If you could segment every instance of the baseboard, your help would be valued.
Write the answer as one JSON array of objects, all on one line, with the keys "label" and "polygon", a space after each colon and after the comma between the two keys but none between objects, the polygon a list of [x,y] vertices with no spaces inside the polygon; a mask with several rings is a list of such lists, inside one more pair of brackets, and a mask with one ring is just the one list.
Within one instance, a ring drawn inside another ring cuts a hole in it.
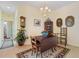
[{"label": "baseboard", "polygon": [[71,44],[67,44],[67,45],[72,46],[79,47],[78,45]]}]

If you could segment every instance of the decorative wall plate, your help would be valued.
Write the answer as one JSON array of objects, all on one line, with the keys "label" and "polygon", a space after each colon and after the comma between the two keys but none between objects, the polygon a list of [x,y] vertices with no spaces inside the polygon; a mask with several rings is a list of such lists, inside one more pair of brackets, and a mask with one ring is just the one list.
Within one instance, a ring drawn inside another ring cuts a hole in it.
[{"label": "decorative wall plate", "polygon": [[74,24],[74,17],[72,16],[67,16],[66,20],[65,18],[65,23],[67,27],[72,27]]},{"label": "decorative wall plate", "polygon": [[62,25],[62,19],[60,18],[58,18],[56,22],[57,27],[61,27]]}]

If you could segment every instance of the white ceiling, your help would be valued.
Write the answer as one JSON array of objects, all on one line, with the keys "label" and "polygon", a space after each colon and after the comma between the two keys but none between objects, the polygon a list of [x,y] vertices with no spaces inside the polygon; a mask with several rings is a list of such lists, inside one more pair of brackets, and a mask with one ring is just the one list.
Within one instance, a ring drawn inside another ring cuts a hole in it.
[{"label": "white ceiling", "polygon": [[38,8],[45,6],[47,6],[51,9],[54,10],[62,7],[70,4],[74,3],[76,2],[70,1],[12,1],[14,2],[10,1],[4,1],[6,2],[2,1],[0,3],[0,7],[4,12],[13,13],[15,12],[16,8],[16,6],[24,5],[28,5]]},{"label": "white ceiling", "polygon": [[9,5],[1,5],[0,8],[2,12],[10,14],[14,14],[16,10],[15,6]]}]

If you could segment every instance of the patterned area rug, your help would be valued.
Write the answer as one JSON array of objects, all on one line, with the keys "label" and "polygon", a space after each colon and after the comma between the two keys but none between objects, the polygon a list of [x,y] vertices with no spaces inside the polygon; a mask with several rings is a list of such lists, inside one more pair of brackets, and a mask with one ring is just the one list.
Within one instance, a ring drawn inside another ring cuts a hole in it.
[{"label": "patterned area rug", "polygon": [[[51,49],[48,50],[42,53],[42,58],[63,58],[70,50],[70,49],[58,46],[53,50],[53,53]],[[32,54],[32,49],[31,49],[24,51],[16,54],[18,58],[36,58],[41,58],[41,54],[39,52],[37,56],[38,57],[36,57],[36,53]]]}]

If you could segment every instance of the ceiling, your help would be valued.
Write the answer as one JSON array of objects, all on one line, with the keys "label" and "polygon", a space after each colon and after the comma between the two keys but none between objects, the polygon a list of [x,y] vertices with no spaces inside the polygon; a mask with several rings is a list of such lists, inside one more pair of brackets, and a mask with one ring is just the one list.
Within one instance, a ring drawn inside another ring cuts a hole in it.
[{"label": "ceiling", "polygon": [[1,11],[8,14],[14,14],[16,10],[15,6],[9,5],[4,5],[0,6]]},{"label": "ceiling", "polygon": [[24,5],[28,5],[38,8],[46,6],[48,6],[50,9],[55,10],[62,7],[76,2],[72,1],[4,1],[6,2],[2,1],[0,3],[0,9],[5,12],[12,13],[14,13],[16,9],[16,6]]}]

